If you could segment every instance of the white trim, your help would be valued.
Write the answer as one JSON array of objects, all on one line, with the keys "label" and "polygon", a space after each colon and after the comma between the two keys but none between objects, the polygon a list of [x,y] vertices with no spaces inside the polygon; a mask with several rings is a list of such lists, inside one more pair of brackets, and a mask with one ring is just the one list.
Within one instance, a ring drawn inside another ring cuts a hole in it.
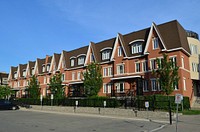
[{"label": "white trim", "polygon": [[131,76],[119,77],[111,78],[111,80],[115,80],[124,79],[136,78],[140,77],[139,78],[142,76],[138,75],[136,76]]},{"label": "white trim", "polygon": [[134,40],[130,42],[129,41],[129,45],[130,45],[136,42],[140,42],[143,41],[144,43],[144,39],[137,39],[135,40]]},{"label": "white trim", "polygon": [[79,58],[81,56],[86,56],[86,54],[80,54],[76,56],[78,57],[76,58]]},{"label": "white trim", "polygon": [[124,55],[126,55],[123,57],[127,57],[127,54],[125,50],[124,46],[120,37],[118,33],[116,40],[115,38],[115,41],[112,54],[110,58],[110,61],[112,61],[114,57],[115,53],[117,49],[117,44],[120,43],[118,44],[122,47]]},{"label": "white trim", "polygon": [[9,77],[8,75],[8,81],[11,80],[11,75],[12,75],[11,71],[12,71],[10,67]]},{"label": "white trim", "polygon": [[62,51],[59,61],[57,70],[60,70],[61,68],[62,63],[63,61],[64,55],[64,51]]},{"label": "white trim", "polygon": [[79,67],[70,68],[66,68],[63,70],[69,70],[67,71],[72,70],[83,68],[86,66],[81,66]]},{"label": "white trim", "polygon": [[139,55],[138,56],[126,57],[123,58],[127,59],[132,59],[142,57],[146,55]]},{"label": "white trim", "polygon": [[88,48],[85,60],[84,67],[86,65],[90,56],[91,51],[90,53],[91,47],[91,43],[90,43]]},{"label": "white trim", "polygon": [[51,61],[51,63],[50,67],[49,72],[53,72],[53,68],[52,70],[53,67],[53,64],[55,61],[54,62],[55,56],[54,54]]},{"label": "white trim", "polygon": [[105,50],[112,50],[112,47],[106,47],[102,49],[99,51],[101,52]]},{"label": "white trim", "polygon": [[[144,55],[145,53],[146,55],[147,51],[148,48],[152,37],[151,37],[153,33],[153,29],[155,29],[156,32],[160,41],[161,41],[162,46],[163,44],[164,50],[167,50],[165,45],[159,33],[158,32],[156,27],[154,23],[152,23],[150,31],[148,37],[144,51]],[[163,50],[163,49],[162,48],[162,50]]]},{"label": "white trim", "polygon": [[180,48],[175,48],[167,50],[169,52],[179,50],[183,50],[186,54],[190,56],[191,54],[184,49],[183,47],[178,47]]},{"label": "white trim", "polygon": [[76,59],[78,57],[73,56],[68,59],[72,60],[70,59]]},{"label": "white trim", "polygon": [[75,82],[70,82],[69,85],[78,84],[82,84],[84,82],[82,81],[77,81]]}]

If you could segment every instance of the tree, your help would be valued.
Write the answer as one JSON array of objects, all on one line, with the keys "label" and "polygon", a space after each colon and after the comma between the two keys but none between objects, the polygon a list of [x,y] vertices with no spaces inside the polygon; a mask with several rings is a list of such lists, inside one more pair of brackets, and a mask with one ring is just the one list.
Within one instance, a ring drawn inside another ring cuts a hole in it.
[{"label": "tree", "polygon": [[0,86],[0,99],[8,99],[8,98],[12,93],[12,92],[9,86],[5,85],[7,86]]},{"label": "tree", "polygon": [[103,82],[101,71],[101,66],[98,64],[96,63],[92,63],[90,64],[86,67],[86,71],[87,72],[83,73],[84,78],[83,83],[84,81],[85,92],[86,96],[90,96],[89,97],[93,96],[97,96],[102,86]]},{"label": "tree", "polygon": [[34,75],[33,75],[30,80],[30,83],[28,87],[29,95],[29,97],[34,99],[38,99],[40,95],[40,90],[39,83],[36,76]]},{"label": "tree", "polygon": [[175,87],[178,87],[178,83],[179,79],[178,71],[179,67],[176,64],[176,63],[171,60],[169,60],[167,55],[165,54],[163,54],[163,59],[161,59],[157,58],[156,61],[158,65],[158,69],[155,71],[153,71],[153,74],[158,78],[160,79],[158,80],[160,84],[162,90],[167,96],[171,94],[174,91]]},{"label": "tree", "polygon": [[61,78],[62,74],[55,74],[50,80],[50,84],[49,85],[51,93],[53,94],[55,99],[61,99],[65,97],[64,91],[64,87],[63,87]]}]

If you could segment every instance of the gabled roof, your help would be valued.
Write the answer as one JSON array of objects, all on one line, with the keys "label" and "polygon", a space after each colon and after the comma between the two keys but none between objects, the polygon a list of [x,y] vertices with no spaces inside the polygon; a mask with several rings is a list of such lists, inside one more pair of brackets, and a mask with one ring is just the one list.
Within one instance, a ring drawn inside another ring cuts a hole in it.
[{"label": "gabled roof", "polygon": [[35,68],[35,74],[38,70],[38,74],[42,74],[42,65],[45,64],[45,58],[41,59],[37,58]]},{"label": "gabled roof", "polygon": [[[95,55],[96,54],[97,63],[98,62],[104,62],[109,60],[102,60],[101,55],[101,50],[105,48],[109,47],[113,48],[115,41],[116,38],[112,38],[110,39],[96,43],[94,47],[95,47],[96,51]],[[112,52],[111,53],[112,55]]]},{"label": "gabled roof", "polygon": [[27,64],[19,64],[19,77],[23,77],[23,70],[26,70],[27,68]]},{"label": "gabled roof", "polygon": [[[87,53],[88,47],[90,46],[85,46],[80,48],[67,52],[66,59],[65,57],[66,61],[66,65],[67,69],[72,68],[79,67],[77,63],[77,57],[80,55],[86,55]],[[73,67],[70,66],[70,59],[73,57],[75,57],[75,62]],[[82,66],[85,64],[81,65]]]},{"label": "gabled roof", "polygon": [[18,68],[19,67],[15,67],[11,66],[10,71],[8,78],[9,80],[14,79],[14,73],[17,72]]},{"label": "gabled roof", "polygon": [[36,67],[35,66],[35,61],[28,61],[27,68],[26,69],[26,73],[27,71],[26,75],[32,75],[33,73],[32,72],[32,68]]},{"label": "gabled roof", "polygon": [[51,60],[50,71],[48,72],[52,72],[54,70],[52,69],[54,65],[56,66],[56,70],[57,70],[60,58],[61,54],[54,53],[52,59]]}]

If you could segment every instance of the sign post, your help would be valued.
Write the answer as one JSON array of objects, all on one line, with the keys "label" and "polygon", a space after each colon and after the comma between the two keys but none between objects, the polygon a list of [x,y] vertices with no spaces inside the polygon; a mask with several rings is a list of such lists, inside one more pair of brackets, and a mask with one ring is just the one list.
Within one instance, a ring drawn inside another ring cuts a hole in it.
[{"label": "sign post", "polygon": [[42,104],[43,98],[42,93],[40,96],[41,108],[42,110]]},{"label": "sign post", "polygon": [[106,106],[106,101],[104,101],[104,109]]},{"label": "sign post", "polygon": [[149,102],[147,101],[145,101],[145,105],[147,113],[147,120],[148,118],[148,114]]},{"label": "sign post", "polygon": [[53,106],[53,98],[54,98],[53,94],[51,94],[51,106]]},{"label": "sign post", "polygon": [[76,109],[78,105],[78,99],[76,102]]},{"label": "sign post", "polygon": [[176,94],[175,97],[175,103],[177,104],[176,113],[176,132],[177,132],[177,128],[178,120],[178,109],[179,103],[180,105],[183,99],[183,96],[180,94]]}]

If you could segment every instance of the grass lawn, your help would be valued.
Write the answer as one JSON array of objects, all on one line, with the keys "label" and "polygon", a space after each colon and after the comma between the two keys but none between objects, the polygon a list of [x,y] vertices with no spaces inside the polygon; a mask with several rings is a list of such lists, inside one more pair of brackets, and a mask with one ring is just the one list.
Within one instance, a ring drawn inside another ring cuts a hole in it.
[{"label": "grass lawn", "polygon": [[181,113],[183,113],[183,115],[200,115],[200,110],[185,110]]}]

